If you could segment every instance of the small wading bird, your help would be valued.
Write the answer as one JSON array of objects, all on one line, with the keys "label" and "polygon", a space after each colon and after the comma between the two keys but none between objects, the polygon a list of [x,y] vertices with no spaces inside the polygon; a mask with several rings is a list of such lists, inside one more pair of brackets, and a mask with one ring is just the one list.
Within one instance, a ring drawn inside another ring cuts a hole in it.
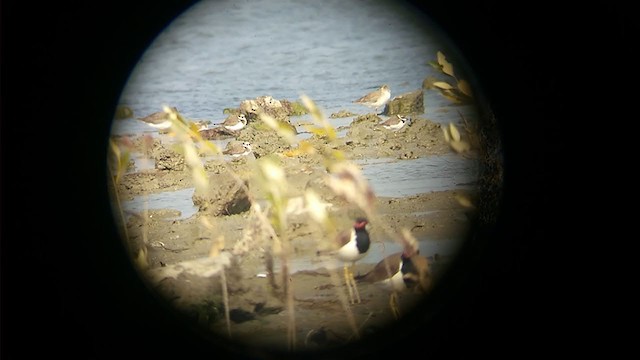
[{"label": "small wading bird", "polygon": [[229,155],[235,158],[247,155],[252,152],[252,148],[250,143],[245,141],[246,142],[229,142],[225,149],[222,153],[225,155]]},{"label": "small wading bird", "polygon": [[382,260],[368,272],[355,278],[356,281],[375,284],[386,291],[391,292],[389,303],[392,312],[395,317],[399,319],[400,313],[398,303],[397,294],[409,290],[425,293],[429,289],[432,279],[427,258],[420,256],[416,245],[411,245],[406,243],[402,252],[395,253],[388,256]]},{"label": "small wading bird", "polygon": [[[156,129],[162,130],[166,130],[172,126],[172,122],[170,118],[170,114],[161,110],[160,112],[156,112],[142,118],[136,118],[141,121],[147,124],[147,125]],[[171,109],[176,112],[178,112],[177,107],[172,107]]]},{"label": "small wading bird", "polygon": [[[339,248],[328,253],[344,263],[344,275],[351,303],[360,303],[361,301],[353,275],[352,269],[356,262],[364,257],[367,253],[370,247],[370,238],[366,226],[369,222],[364,218],[357,218],[352,228],[339,233],[335,239],[334,245]],[[318,255],[322,252],[318,251]]]},{"label": "small wading bird", "polygon": [[236,131],[240,130],[246,126],[247,124],[247,120],[245,115],[243,114],[239,114],[237,115],[233,114],[228,117],[221,125],[226,129],[230,131]]},{"label": "small wading bird", "polygon": [[394,115],[396,116],[390,118],[379,125],[388,130],[397,131],[404,127],[404,126],[408,123],[409,119],[401,116],[402,115]]},{"label": "small wading bird", "polygon": [[370,107],[375,109],[376,113],[378,112],[378,108],[384,105],[389,100],[391,95],[389,86],[385,84],[381,88],[377,90],[367,94],[357,100],[353,101],[354,102],[365,106]]}]

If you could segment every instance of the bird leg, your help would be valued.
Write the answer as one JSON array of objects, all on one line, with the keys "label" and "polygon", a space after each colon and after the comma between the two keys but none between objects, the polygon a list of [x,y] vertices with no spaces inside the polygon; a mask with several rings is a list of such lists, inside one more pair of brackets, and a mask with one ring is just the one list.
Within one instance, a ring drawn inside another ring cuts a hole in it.
[{"label": "bird leg", "polygon": [[[350,297],[351,303],[361,303],[361,299],[359,294],[352,269],[354,265],[353,263],[350,269],[345,264],[345,279],[348,289]],[[355,301],[354,298],[354,293],[355,295]]]},{"label": "bird leg", "polygon": [[350,279],[352,279],[352,278],[348,269],[348,267],[345,263],[344,268],[344,270],[345,282],[348,290],[350,302],[351,303],[353,304],[355,301],[354,302],[354,297],[353,290],[351,286],[351,282]]}]

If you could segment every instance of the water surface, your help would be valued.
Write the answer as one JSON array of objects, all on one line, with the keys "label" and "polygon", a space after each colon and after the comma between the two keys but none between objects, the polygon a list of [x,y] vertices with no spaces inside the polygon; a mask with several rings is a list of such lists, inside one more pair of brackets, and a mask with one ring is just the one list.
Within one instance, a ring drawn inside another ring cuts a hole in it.
[{"label": "water surface", "polygon": [[[318,1],[304,0],[281,0],[269,1],[247,0],[243,1],[203,1],[196,4],[167,27],[148,48],[133,71],[121,96],[120,103],[131,107],[135,115],[141,117],[160,110],[163,105],[175,106],[189,119],[207,119],[217,124],[224,119],[223,108],[237,108],[242,100],[268,95],[278,99],[298,100],[301,94],[309,95],[328,115],[339,110],[366,113],[371,110],[351,102],[383,84],[389,84],[393,96],[421,88],[422,82],[426,76],[445,77],[426,63],[435,60],[437,50],[442,50],[455,65],[458,51],[431,21],[416,11],[399,5],[395,2],[339,0]],[[426,115],[437,117],[440,122],[460,121],[456,111],[442,112],[443,108],[460,109],[467,114],[476,110],[472,107],[453,105],[436,91],[426,91],[425,96]],[[156,131],[138,121],[116,121],[112,131],[118,134]]]}]

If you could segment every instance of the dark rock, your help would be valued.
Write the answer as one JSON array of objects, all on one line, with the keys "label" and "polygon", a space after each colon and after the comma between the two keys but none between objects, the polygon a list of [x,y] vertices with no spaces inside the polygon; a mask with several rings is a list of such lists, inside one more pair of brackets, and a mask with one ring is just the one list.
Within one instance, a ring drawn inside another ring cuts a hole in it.
[{"label": "dark rock", "polygon": [[199,304],[193,304],[186,309],[185,310],[186,315],[196,322],[202,326],[210,326],[219,320],[223,318],[221,311],[222,305],[209,300],[206,300]]},{"label": "dark rock", "polygon": [[255,320],[256,316],[252,313],[248,311],[238,308],[234,308],[236,309],[231,309],[229,313],[231,321],[235,323],[241,323],[252,320]]},{"label": "dark rock", "polygon": [[337,346],[345,344],[347,341],[344,337],[339,335],[332,330],[323,326],[318,329],[313,329],[308,332],[305,340],[305,344],[307,345],[323,347],[324,348]]},{"label": "dark rock", "polygon": [[279,306],[265,306],[265,302],[260,302],[255,305],[254,312],[259,315],[263,316],[277,314],[283,311],[285,307]]},{"label": "dark rock", "polygon": [[[251,204],[249,200],[248,195],[244,188],[231,176],[227,173],[222,173],[218,174],[210,174],[210,183],[211,185],[206,194],[196,190],[192,197],[194,205],[198,207],[200,211],[206,211],[213,216],[219,216],[237,214],[244,212],[250,209]],[[249,185],[246,180],[244,184],[247,189]]]},{"label": "dark rock", "polygon": [[423,90],[417,90],[412,92],[402,94],[395,97],[386,104],[383,114],[389,116],[399,114],[403,115],[410,114],[424,114],[424,94]]}]

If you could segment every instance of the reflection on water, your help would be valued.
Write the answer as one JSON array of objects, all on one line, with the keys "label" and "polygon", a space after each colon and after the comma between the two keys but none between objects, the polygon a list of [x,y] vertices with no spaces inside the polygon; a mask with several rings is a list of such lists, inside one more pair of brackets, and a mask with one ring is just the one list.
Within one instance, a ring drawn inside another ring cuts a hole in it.
[{"label": "reflection on water", "polygon": [[[431,257],[437,254],[445,258],[454,256],[461,244],[461,240],[447,239],[440,239],[418,238],[419,250],[421,255]],[[296,256],[290,259],[289,270],[293,273],[300,271],[311,270],[315,270],[323,268],[328,269],[334,269],[341,268],[344,264],[329,257],[312,255],[310,256]],[[375,265],[385,257],[393,253],[402,251],[401,245],[389,239],[379,242],[374,242],[365,257],[357,262],[357,264]],[[275,265],[274,270],[279,273],[280,267],[280,263],[279,259],[275,259]]]},{"label": "reflection on water", "polygon": [[[459,57],[459,52],[442,38],[437,26],[416,12],[398,7],[388,7],[382,2],[327,0],[321,4],[308,0],[282,0],[270,1],[249,0],[240,2],[203,1],[198,3],[167,27],[148,48],[133,71],[121,96],[120,103],[129,106],[138,118],[161,110],[163,105],[175,106],[188,119],[206,119],[219,124],[225,117],[224,108],[237,108],[242,100],[268,95],[278,99],[299,100],[301,94],[306,94],[314,100],[327,117],[332,113],[345,110],[358,114],[370,113],[370,109],[351,102],[383,84],[389,84],[393,96],[420,89],[425,78],[430,76],[438,78],[443,75],[426,63],[435,59],[438,50],[444,51],[452,61]],[[426,90],[424,103],[429,112],[426,116],[442,122],[459,121],[458,109],[468,117],[476,111],[474,107],[453,104],[434,90]],[[156,131],[137,120],[123,120],[114,122],[113,134],[137,134]],[[329,119],[336,127],[352,119]],[[456,75],[464,78],[464,67],[456,65]]]},{"label": "reflection on water", "polygon": [[[430,156],[409,160],[399,160],[387,158],[357,161],[362,167],[363,174],[369,182],[377,196],[386,197],[402,197],[438,191],[472,188],[477,180],[478,165],[475,160],[466,159],[453,154],[438,156]],[[147,209],[174,209],[179,211],[183,214],[177,219],[185,219],[195,214],[198,209],[193,205],[192,198],[194,187],[182,190],[170,191],[147,195]],[[138,196],[132,200],[124,202],[123,208],[128,211],[138,212],[144,209],[145,196]],[[135,158],[136,166],[141,166],[141,158]]]},{"label": "reflection on water", "polygon": [[357,161],[362,167],[363,174],[368,180],[377,196],[394,197],[408,196],[437,191],[443,191],[462,188],[474,187],[478,177],[478,166],[477,161],[463,158],[455,154],[447,154],[439,156],[429,156],[411,160],[379,159]]},{"label": "reflection on water", "polygon": [[176,220],[185,219],[195,215],[198,209],[193,203],[192,198],[195,188],[188,188],[179,190],[162,192],[153,194],[143,195],[135,197],[131,200],[123,201],[122,205],[124,212],[142,213],[145,209],[149,210],[168,209],[177,210],[181,212],[180,216],[173,218],[166,218],[166,220]]}]

